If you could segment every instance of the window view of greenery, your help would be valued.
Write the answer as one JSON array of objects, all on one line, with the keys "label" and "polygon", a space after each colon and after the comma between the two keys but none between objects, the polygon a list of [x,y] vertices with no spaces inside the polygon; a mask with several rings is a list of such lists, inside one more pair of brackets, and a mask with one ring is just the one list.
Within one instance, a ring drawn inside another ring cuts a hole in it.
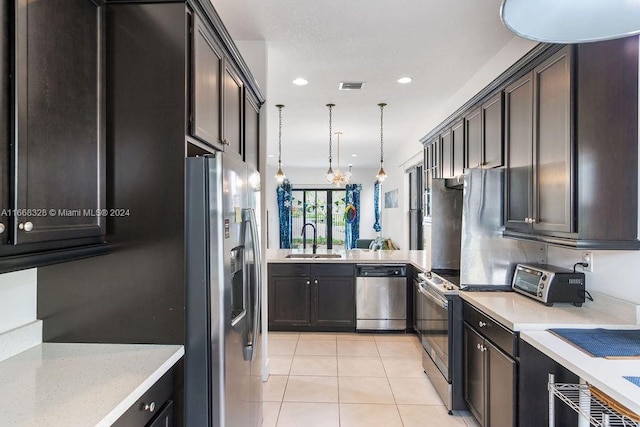
[{"label": "window view of greenery", "polygon": [[344,248],[345,232],[345,190],[292,190],[292,248],[311,248],[313,244],[313,231],[311,227],[306,227],[304,237],[302,231],[304,223],[313,223],[317,229],[317,243],[319,248],[332,249],[339,249]]}]

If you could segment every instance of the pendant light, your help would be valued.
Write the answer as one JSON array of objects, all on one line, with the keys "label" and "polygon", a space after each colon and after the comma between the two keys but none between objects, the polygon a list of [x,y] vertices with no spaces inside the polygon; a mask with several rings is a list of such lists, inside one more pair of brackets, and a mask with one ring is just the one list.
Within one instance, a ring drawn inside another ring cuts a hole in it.
[{"label": "pendant light", "polygon": [[380,108],[380,168],[376,176],[378,182],[382,182],[386,179],[387,175],[383,168],[383,109],[388,104],[384,103],[379,103],[378,105]]},{"label": "pendant light", "polygon": [[351,171],[351,166],[349,167],[349,171],[343,174],[340,170],[340,136],[344,133],[340,132],[336,132],[337,138],[337,167],[332,179],[331,182],[337,186],[342,186],[348,184],[351,177],[352,176]]},{"label": "pendant light", "polygon": [[326,174],[326,179],[329,183],[333,182],[334,174],[332,167],[332,109],[336,104],[328,104],[326,105],[329,109],[329,167]]},{"label": "pendant light", "polygon": [[285,180],[286,176],[282,170],[281,153],[281,147],[282,125],[282,108],[285,106],[281,104],[277,104],[276,107],[278,108],[279,120],[278,146],[278,169],[275,175],[276,180],[280,184]]},{"label": "pendant light", "polygon": [[640,5],[638,1],[632,0],[582,0],[578,2],[565,0],[503,0],[500,12],[501,19],[506,27],[519,36],[537,41],[563,44],[591,42],[626,37],[640,33]]}]

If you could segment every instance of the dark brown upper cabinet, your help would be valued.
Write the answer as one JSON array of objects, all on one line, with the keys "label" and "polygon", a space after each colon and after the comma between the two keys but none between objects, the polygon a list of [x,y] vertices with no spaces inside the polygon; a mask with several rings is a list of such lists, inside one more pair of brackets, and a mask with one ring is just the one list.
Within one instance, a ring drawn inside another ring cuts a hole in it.
[{"label": "dark brown upper cabinet", "polygon": [[504,145],[503,132],[503,95],[501,91],[495,95],[481,105],[482,123],[482,168],[492,168],[504,166],[504,158],[503,149]]},{"label": "dark brown upper cabinet", "polygon": [[465,115],[465,167],[470,168],[493,168],[503,166],[503,123],[502,92],[499,92]]},{"label": "dark brown upper cabinet", "polygon": [[572,159],[574,148],[571,128],[572,122],[572,90],[571,73],[572,61],[571,48],[567,47],[549,58],[524,77],[505,90],[506,105],[508,152],[506,227],[522,230],[545,231],[570,233],[572,229],[573,210]]},{"label": "dark brown upper cabinet", "polygon": [[464,122],[464,166],[490,168],[505,166],[504,236],[581,249],[640,249],[638,231],[638,36],[609,41],[571,45],[539,45],[421,140],[427,147],[438,134],[442,141],[442,177],[449,177],[460,172],[460,141],[456,129]]},{"label": "dark brown upper cabinet", "polygon": [[532,74],[530,73],[505,88],[505,132],[507,143],[507,164],[505,188],[506,192],[505,207],[505,225],[510,228],[526,230],[530,228],[532,190],[533,148],[533,83]]},{"label": "dark brown upper cabinet", "polygon": [[[15,102],[12,120],[11,150],[6,149],[7,139],[3,134],[3,166],[13,165],[13,186],[9,190],[7,168],[3,168],[2,184],[3,242],[18,245],[28,244],[37,251],[61,247],[103,242],[106,231],[105,162],[105,92],[104,7],[100,1],[82,0],[70,0],[62,7],[55,2],[35,2],[16,0],[15,5],[15,47],[14,58],[15,70],[12,85]],[[4,253],[24,250],[3,248]]]},{"label": "dark brown upper cabinet", "polygon": [[465,168],[478,168],[482,167],[482,133],[481,108],[477,108],[465,116],[464,122],[465,124],[465,139],[466,145]]},{"label": "dark brown upper cabinet", "polygon": [[463,173],[465,162],[465,136],[464,119],[463,119],[453,125],[451,131],[452,148],[453,152],[452,171],[453,176],[457,176]]},{"label": "dark brown upper cabinet", "polygon": [[192,135],[207,144],[219,150],[223,149],[221,134],[221,78],[223,58],[222,51],[200,17],[192,13],[192,49],[191,78],[192,83],[190,125]]},{"label": "dark brown upper cabinet", "polygon": [[244,161],[259,171],[259,140],[260,142],[259,134],[260,112],[257,102],[255,102],[249,94],[249,92],[245,90],[244,112]]},{"label": "dark brown upper cabinet", "polygon": [[225,152],[229,151],[243,155],[242,133],[243,115],[243,84],[238,74],[233,68],[230,62],[225,61],[223,87],[224,87],[223,98],[223,137],[222,141],[225,146]]},{"label": "dark brown upper cabinet", "polygon": [[534,104],[533,154],[534,168],[533,194],[531,223],[534,230],[563,232],[568,233],[573,231],[574,206],[573,201],[573,162],[574,148],[572,127],[573,123],[572,116],[572,47],[566,47],[533,70]]},{"label": "dark brown upper cabinet", "polygon": [[441,160],[441,178],[449,178],[453,176],[453,157],[452,136],[451,129],[449,129],[440,134]]}]

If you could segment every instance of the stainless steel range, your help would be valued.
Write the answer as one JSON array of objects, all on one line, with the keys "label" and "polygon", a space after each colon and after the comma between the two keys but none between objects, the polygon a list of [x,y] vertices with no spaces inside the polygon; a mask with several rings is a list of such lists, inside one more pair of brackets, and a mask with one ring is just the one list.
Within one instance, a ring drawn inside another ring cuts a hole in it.
[{"label": "stainless steel range", "polygon": [[463,395],[462,369],[463,364],[462,305],[459,295],[459,271],[443,271],[437,272],[419,273],[419,281],[414,282],[416,299],[416,324],[422,345],[426,351],[423,355],[423,367],[427,375],[449,411],[467,409]]}]

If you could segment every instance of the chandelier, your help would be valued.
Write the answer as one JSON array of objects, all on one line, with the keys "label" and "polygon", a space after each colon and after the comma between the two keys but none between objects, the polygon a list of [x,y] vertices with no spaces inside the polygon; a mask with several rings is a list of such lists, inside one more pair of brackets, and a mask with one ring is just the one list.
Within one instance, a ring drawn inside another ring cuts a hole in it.
[{"label": "chandelier", "polygon": [[376,176],[378,182],[382,182],[386,179],[387,175],[383,168],[383,109],[388,104],[384,103],[379,103],[378,105],[380,108],[380,168]]},{"label": "chandelier", "polygon": [[[349,171],[343,174],[340,170],[340,135],[342,135],[342,132],[336,132],[337,138],[337,166],[336,170],[333,174],[332,179],[328,181],[339,187],[348,184],[350,179],[352,175],[351,170],[351,165],[349,165]],[[327,174],[327,180],[329,177]]]},{"label": "chandelier", "polygon": [[279,120],[278,147],[278,169],[275,177],[278,183],[280,184],[285,180],[286,176],[282,170],[281,153],[281,147],[282,125],[282,109],[285,105],[279,104],[275,106],[278,108]]}]

